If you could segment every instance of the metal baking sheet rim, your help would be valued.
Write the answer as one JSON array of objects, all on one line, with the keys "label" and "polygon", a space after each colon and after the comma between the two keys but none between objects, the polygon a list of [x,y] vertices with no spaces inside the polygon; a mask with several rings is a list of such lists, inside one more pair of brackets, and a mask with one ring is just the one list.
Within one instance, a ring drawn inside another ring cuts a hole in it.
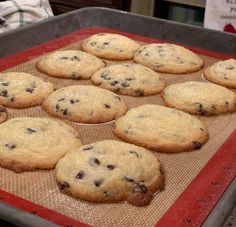
[{"label": "metal baking sheet rim", "polygon": [[[88,8],[88,9],[84,9],[80,11],[86,11],[86,10],[91,10],[91,8]],[[108,11],[114,11],[114,12],[122,13],[118,11],[115,11],[115,10],[108,10]],[[1,43],[1,35],[0,35],[0,43]],[[35,27],[36,26],[37,27],[37,25],[34,25],[32,27]],[[14,34],[15,35],[15,32],[12,32],[12,34]],[[69,14],[73,14],[73,13],[69,13]],[[103,8],[102,10],[104,10]],[[77,12],[78,14],[79,12]],[[236,39],[236,37],[234,37]],[[65,15],[62,15],[65,16]],[[144,17],[145,20],[145,17]],[[62,17],[62,18],[64,18]],[[79,10],[78,10],[79,11]],[[127,14],[127,13],[126,13]],[[134,15],[133,15],[134,16]],[[43,23],[42,24],[43,24]],[[27,29],[26,30],[27,30]],[[55,37],[54,37],[55,38]],[[234,185],[235,185],[235,184]],[[188,221],[188,220],[187,221]]]}]

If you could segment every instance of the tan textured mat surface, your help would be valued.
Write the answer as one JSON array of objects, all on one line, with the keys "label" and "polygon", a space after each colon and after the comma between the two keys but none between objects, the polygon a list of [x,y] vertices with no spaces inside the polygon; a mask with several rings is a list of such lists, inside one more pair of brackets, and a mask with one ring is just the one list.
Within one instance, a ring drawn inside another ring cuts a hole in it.
[{"label": "tan textured mat surface", "polygon": [[[153,226],[178,197],[181,193],[207,162],[236,127],[236,113],[207,117],[199,117],[205,124],[209,130],[210,138],[206,145],[200,150],[175,154],[156,153],[164,165],[166,176],[166,186],[164,191],[158,192],[150,205],[145,207],[135,207],[126,203],[114,204],[94,204],[81,201],[60,193],[56,183],[54,171],[41,171],[29,172],[18,174],[0,167],[0,188],[8,192],[68,216],[85,223],[95,226]],[[105,139],[118,139],[111,133],[114,126],[113,121],[105,124],[87,125],[71,123],[80,133],[81,139],[84,144]],[[6,71],[19,71],[31,73],[40,77],[46,78],[55,84],[57,88],[77,84],[90,84],[90,80],[78,81],[80,80],[60,79],[47,76],[37,71],[35,67],[38,58],[32,60],[14,67]],[[123,96],[129,107],[135,107],[147,103],[159,104],[164,105],[160,95],[146,97],[135,97]],[[162,74],[167,84],[190,80],[203,81],[201,76],[202,70],[194,73],[183,75],[174,75]],[[8,109],[11,118],[21,116],[35,116],[39,117],[48,116],[40,107],[18,110]],[[205,62],[205,67],[210,65],[218,59],[202,56]],[[80,48],[80,42],[66,47],[70,49]],[[110,61],[109,64],[115,63]]]}]

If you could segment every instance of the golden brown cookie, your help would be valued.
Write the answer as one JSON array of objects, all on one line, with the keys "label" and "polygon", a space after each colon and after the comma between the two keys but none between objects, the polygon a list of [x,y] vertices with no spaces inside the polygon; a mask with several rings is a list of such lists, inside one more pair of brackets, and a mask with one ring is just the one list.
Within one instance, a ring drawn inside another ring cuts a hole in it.
[{"label": "golden brown cookie", "polygon": [[20,172],[41,169],[53,169],[59,159],[61,159],[67,152],[80,146],[81,144],[77,133],[72,127],[61,121],[45,118],[21,117],[23,118],[14,118],[0,124],[0,166],[10,169],[16,172]]},{"label": "golden brown cookie", "polygon": [[236,94],[228,89],[227,88],[210,83],[191,81],[188,82],[173,84],[165,88],[163,92],[162,96],[166,105],[170,107],[173,107],[177,109],[182,110],[191,114],[206,115],[212,115],[224,113],[228,112],[232,112],[235,110],[236,102]]},{"label": "golden brown cookie", "polygon": [[99,70],[91,77],[91,81],[96,85],[103,88],[108,89],[119,94],[125,95],[136,96],[142,96],[153,95],[161,92],[165,85],[164,81],[161,77],[159,73],[155,72],[152,70],[139,64],[124,63],[126,64],[118,64],[109,66]]},{"label": "golden brown cookie", "polygon": [[83,146],[69,153],[59,161],[56,167],[56,176],[59,186],[62,191],[80,199],[93,202],[107,202],[111,203],[115,202],[126,201],[133,205],[139,206],[148,205],[151,201],[155,192],[164,188],[164,177],[160,162],[156,156],[146,149],[130,144],[113,140],[105,140]]},{"label": "golden brown cookie", "polygon": [[76,122],[85,123],[98,123],[107,122],[115,119],[126,113],[127,107],[123,99],[114,93],[110,91],[93,86],[79,85],[73,85],[75,86],[70,86],[59,89],[53,93],[44,101],[42,105],[43,109],[53,116]]},{"label": "golden brown cookie", "polygon": [[37,69],[42,72],[50,76],[57,77],[75,79],[89,79],[91,75],[99,69],[105,66],[107,64],[106,63],[94,56],[90,54],[81,51],[75,50],[65,50],[63,51],[57,51],[50,53],[50,54],[43,57],[37,63]]},{"label": "golden brown cookie", "polygon": [[234,59],[227,59],[229,60],[220,61],[216,62],[216,63],[209,67],[204,70],[204,77],[208,80],[216,84],[218,84],[229,88],[233,88],[236,89],[236,60]]},{"label": "golden brown cookie", "polygon": [[0,73],[0,104],[7,107],[16,108],[25,108],[40,105],[47,96],[54,91],[54,86],[51,82],[44,80],[40,78],[27,73],[19,72],[8,72],[6,73]]},{"label": "golden brown cookie", "polygon": [[125,36],[117,34],[105,33],[99,33],[90,37],[84,41],[82,45],[82,49],[87,52],[101,58],[115,60],[125,60],[132,59],[136,50],[141,46],[138,43],[131,39]]},{"label": "golden brown cookie", "polygon": [[204,64],[202,59],[197,55],[191,51],[181,46],[177,45],[164,43],[160,44],[154,43],[156,44],[150,44],[140,47],[138,51],[136,52],[134,57],[134,61],[150,68],[157,72],[170,73],[178,74],[181,73],[188,73],[192,72],[197,71],[202,68]]},{"label": "golden brown cookie", "polygon": [[188,151],[196,149],[200,149],[203,144],[207,141],[208,137],[208,132],[202,122],[196,118],[188,114],[178,110],[158,105],[147,104],[131,109],[123,116],[115,121],[115,126],[114,133],[120,138],[128,142],[148,148],[160,152],[175,152]]}]

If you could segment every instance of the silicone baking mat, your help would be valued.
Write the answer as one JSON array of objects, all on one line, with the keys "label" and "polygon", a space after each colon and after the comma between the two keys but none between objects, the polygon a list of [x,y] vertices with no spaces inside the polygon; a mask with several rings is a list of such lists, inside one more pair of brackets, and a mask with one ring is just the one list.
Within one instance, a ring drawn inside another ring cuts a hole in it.
[{"label": "silicone baking mat", "polygon": [[[166,185],[165,190],[157,193],[151,204],[145,207],[135,207],[127,203],[109,204],[98,204],[85,202],[60,193],[56,183],[54,171],[37,171],[18,174],[0,167],[0,200],[40,216],[64,226],[78,226],[82,225],[101,226],[151,226],[155,225],[162,226],[169,226],[173,224],[177,226],[196,226],[202,223],[231,181],[235,175],[235,164],[236,130],[236,112],[221,115],[208,117],[201,116],[199,117],[205,124],[209,130],[210,140],[199,150],[174,154],[156,153],[163,164],[166,176]],[[142,44],[154,42],[163,42],[163,40],[158,40],[105,28],[91,28],[82,30],[5,58],[0,59],[0,70],[26,72],[47,79],[55,84],[56,88],[77,84],[91,84],[89,80],[80,80],[62,79],[50,77],[37,71],[35,64],[43,55],[60,48],[71,49],[79,49],[84,38],[99,32],[109,32],[123,34],[136,40]],[[115,122],[101,124],[78,124],[68,122],[78,130],[83,144],[86,144],[105,139],[119,139],[111,133]],[[204,81],[202,70],[194,73],[178,75],[162,74],[168,86],[173,83],[192,80],[197,81]],[[144,97],[135,97],[123,96],[129,108],[148,103],[164,105],[160,95]],[[24,116],[45,117],[49,116],[39,107],[18,110],[8,109],[10,118]],[[229,56],[188,47],[203,57],[206,67],[219,60],[228,58]],[[118,63],[114,61],[106,61],[108,65]]]}]

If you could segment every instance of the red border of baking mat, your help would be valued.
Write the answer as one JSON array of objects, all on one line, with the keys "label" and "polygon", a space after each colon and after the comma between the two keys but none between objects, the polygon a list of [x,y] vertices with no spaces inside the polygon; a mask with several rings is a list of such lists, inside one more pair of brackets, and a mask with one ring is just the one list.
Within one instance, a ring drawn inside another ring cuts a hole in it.
[{"label": "red border of baking mat", "polygon": [[[187,187],[184,191],[164,215],[156,225],[165,227],[172,226],[200,226],[220,198],[235,176],[236,156],[236,129],[203,168],[191,183]],[[5,70],[12,67],[37,57],[43,54],[53,51],[85,38],[93,34],[100,32],[106,32],[122,34],[139,41],[147,42],[148,43],[157,42],[161,43],[166,41],[158,39],[154,39],[107,28],[87,28],[59,38],[20,52],[0,59],[0,71]],[[31,202],[1,190],[0,191],[0,201],[2,201],[36,215],[63,226],[89,226],[80,222]],[[235,58],[235,57],[188,46],[185,46],[188,48],[199,54],[208,56],[220,59]]]}]

